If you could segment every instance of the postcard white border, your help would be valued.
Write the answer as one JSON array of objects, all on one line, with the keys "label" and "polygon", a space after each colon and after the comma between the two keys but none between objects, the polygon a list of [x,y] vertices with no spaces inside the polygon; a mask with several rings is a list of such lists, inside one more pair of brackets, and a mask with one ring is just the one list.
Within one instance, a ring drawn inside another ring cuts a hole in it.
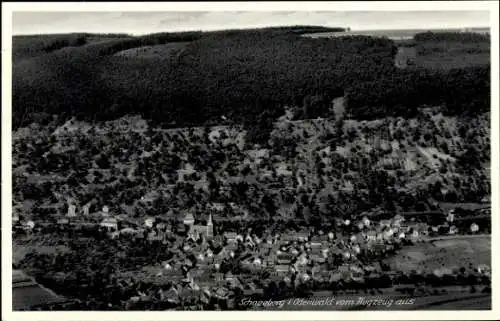
[{"label": "postcard white border", "polygon": [[[500,190],[498,184],[499,180],[499,98],[498,94],[499,82],[498,64],[499,60],[499,28],[498,1],[404,1],[350,2],[193,2],[185,3],[138,2],[64,3],[48,2],[2,3],[2,192],[2,319],[7,321],[16,320],[37,320],[41,321],[74,320],[82,321],[90,320],[211,320],[375,320],[492,320],[500,318],[500,301],[498,293],[495,289],[500,289],[500,278],[496,272],[499,268],[499,220],[498,215]],[[12,290],[11,286],[12,278],[11,214],[12,210],[11,196],[11,77],[12,11],[171,11],[314,11],[445,11],[486,10],[490,11],[490,23],[492,39],[491,54],[492,95],[491,132],[492,228],[492,311],[395,311],[387,312],[375,311],[329,312],[309,311],[287,311],[271,312],[257,311],[231,312],[227,311],[221,312],[210,311],[204,312],[41,312],[13,312],[11,302]]]}]

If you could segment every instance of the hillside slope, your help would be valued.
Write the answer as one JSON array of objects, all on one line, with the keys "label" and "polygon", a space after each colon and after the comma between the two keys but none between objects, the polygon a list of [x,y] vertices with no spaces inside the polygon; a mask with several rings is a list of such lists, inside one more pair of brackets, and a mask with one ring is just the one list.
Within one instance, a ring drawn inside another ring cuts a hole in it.
[{"label": "hillside slope", "polygon": [[227,209],[219,214],[228,217],[278,217],[304,219],[347,217],[375,208],[406,211],[432,209],[436,201],[459,202],[477,202],[489,193],[489,121],[487,115],[465,119],[444,116],[437,110],[429,110],[412,119],[393,118],[371,121],[320,119],[290,121],[283,119],[275,123],[268,144],[258,146],[245,140],[246,132],[242,127],[224,126],[163,129],[149,125],[140,118],[129,118],[95,125],[74,121],[56,129],[56,122],[47,126],[32,125],[14,133],[13,171],[14,175],[14,201],[21,208],[28,206],[33,214],[45,220],[50,216],[39,208],[55,203],[63,212],[68,197],[73,198],[81,205],[90,202],[95,210],[106,204],[118,212],[128,211],[134,215],[174,215],[191,208],[201,215],[212,202],[226,204]]}]

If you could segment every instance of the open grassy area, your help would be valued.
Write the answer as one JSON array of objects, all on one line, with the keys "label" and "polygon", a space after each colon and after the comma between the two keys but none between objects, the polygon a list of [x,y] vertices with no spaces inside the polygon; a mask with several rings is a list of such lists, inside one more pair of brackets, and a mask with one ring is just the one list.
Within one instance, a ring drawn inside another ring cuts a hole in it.
[{"label": "open grassy area", "polygon": [[131,58],[141,58],[145,59],[152,58],[173,58],[180,55],[185,47],[190,43],[188,42],[177,42],[173,43],[170,43],[158,45],[137,47],[121,51],[115,54],[117,56]]},{"label": "open grassy area", "polygon": [[409,272],[413,270],[422,270],[427,273],[442,267],[451,268],[469,267],[470,264],[475,267],[481,264],[491,265],[491,239],[488,235],[484,237],[461,239],[461,238],[442,240],[430,243],[417,245],[410,247],[404,249],[396,256],[387,261],[395,269],[405,272]]},{"label": "open grassy area", "polygon": [[12,254],[13,265],[19,263],[26,255],[34,250],[38,253],[54,254],[60,251],[69,251],[68,247],[61,245],[53,245],[55,246],[48,245],[26,244],[16,244],[14,241],[13,245]]},{"label": "open grassy area", "polygon": [[416,65],[420,67],[435,69],[442,69],[461,68],[482,65],[490,65],[490,45],[489,41],[473,42],[445,41],[427,41],[425,42],[420,42],[416,45],[417,53]]}]

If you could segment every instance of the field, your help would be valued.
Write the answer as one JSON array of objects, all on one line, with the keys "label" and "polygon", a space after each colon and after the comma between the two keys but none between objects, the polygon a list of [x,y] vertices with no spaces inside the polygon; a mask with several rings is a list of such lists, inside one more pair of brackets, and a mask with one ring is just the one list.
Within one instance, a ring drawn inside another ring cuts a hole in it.
[{"label": "field", "polygon": [[406,272],[410,272],[413,270],[422,270],[425,272],[431,272],[435,269],[446,268],[450,269],[463,267],[467,268],[471,265],[475,267],[482,264],[491,265],[491,238],[488,236],[473,238],[459,238],[436,241],[430,243],[413,246],[405,249],[396,256],[387,261],[394,269]]},{"label": "field", "polygon": [[38,253],[42,253],[53,254],[59,251],[68,251],[68,248],[64,246],[50,246],[46,245],[28,244],[24,245],[13,243],[12,254],[13,255],[12,259],[14,264],[16,264],[24,258],[26,254],[30,253],[34,250]]},{"label": "field", "polygon": [[145,59],[164,58],[174,58],[182,53],[183,50],[189,42],[177,42],[175,43],[171,43],[159,45],[149,46],[145,46],[124,50],[119,52],[115,54],[117,56],[131,58],[141,58]]},{"label": "field", "polygon": [[[20,270],[13,270],[13,281],[17,284],[13,284],[12,295],[13,311],[25,310],[29,310],[32,306],[41,304],[54,303],[64,301],[64,299],[56,295],[51,291],[42,287],[38,284],[32,281]],[[19,282],[15,282],[16,278]]]},{"label": "field", "polygon": [[458,42],[426,42],[417,46],[417,52],[416,65],[420,67],[431,69],[441,69],[462,68],[470,66],[483,65],[490,65],[490,44],[486,42],[480,43],[468,43],[466,44]]},{"label": "field", "polygon": [[[422,32],[422,29],[402,29],[398,30],[363,30],[347,32],[337,32],[315,33],[305,34],[304,36],[316,38],[321,37],[334,37],[354,35],[358,35],[378,37],[387,37],[393,40],[401,40],[412,39],[415,34]],[[489,32],[489,28],[473,28],[471,31],[479,33],[484,33]],[[459,29],[437,29],[431,31],[435,32],[456,32],[461,30]]]},{"label": "field", "polygon": [[[453,68],[461,68],[470,66],[485,65],[490,65],[490,46],[489,42],[437,41],[414,41],[414,36],[423,30],[368,30],[364,31],[327,33],[318,33],[304,35],[314,38],[329,37],[352,36],[354,35],[361,36],[386,37],[392,40],[397,44],[404,46],[410,43],[416,47],[405,48],[397,55],[413,56],[412,51],[416,49],[417,53],[414,66],[429,69],[442,69],[447,70]],[[483,34],[489,32],[488,28],[476,28],[471,31]],[[433,32],[455,32],[460,31],[457,29],[443,29],[439,30],[433,30]]]}]

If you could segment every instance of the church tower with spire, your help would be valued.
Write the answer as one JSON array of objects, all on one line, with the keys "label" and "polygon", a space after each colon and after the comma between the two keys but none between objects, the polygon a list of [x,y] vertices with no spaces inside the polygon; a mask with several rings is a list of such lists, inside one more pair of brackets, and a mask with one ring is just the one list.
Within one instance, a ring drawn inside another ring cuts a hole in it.
[{"label": "church tower with spire", "polygon": [[207,223],[207,227],[206,231],[207,237],[208,239],[212,239],[214,235],[213,226],[212,216],[210,213],[209,216]]}]

